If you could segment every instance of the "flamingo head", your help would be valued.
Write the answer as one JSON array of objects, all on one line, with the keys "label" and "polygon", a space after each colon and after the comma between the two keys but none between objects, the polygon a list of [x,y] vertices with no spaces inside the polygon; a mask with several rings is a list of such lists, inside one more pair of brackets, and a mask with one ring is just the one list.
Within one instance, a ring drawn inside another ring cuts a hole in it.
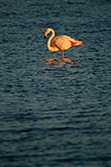
[{"label": "flamingo head", "polygon": [[49,27],[48,29],[46,29],[44,36],[45,39],[47,36],[47,34],[49,34],[51,30]]},{"label": "flamingo head", "polygon": [[55,33],[53,29],[49,28],[47,29],[46,30],[44,36],[46,39],[47,35],[48,34],[51,32],[53,37],[55,36]]}]

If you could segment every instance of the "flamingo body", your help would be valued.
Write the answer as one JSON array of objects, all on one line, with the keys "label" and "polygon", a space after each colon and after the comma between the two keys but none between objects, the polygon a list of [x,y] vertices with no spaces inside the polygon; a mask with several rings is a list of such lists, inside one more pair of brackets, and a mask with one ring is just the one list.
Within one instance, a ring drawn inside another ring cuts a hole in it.
[{"label": "flamingo body", "polygon": [[[69,36],[64,35],[60,36],[58,36],[54,38],[55,34],[54,30],[50,28],[48,28],[45,33],[44,36],[46,38],[48,33],[52,32],[52,33],[47,43],[47,47],[49,51],[55,51],[53,52],[61,50],[62,52],[62,58],[64,58],[64,54],[63,51],[69,49],[71,46],[76,45],[83,45],[83,42],[82,41],[78,41],[69,37]],[[51,40],[52,42],[52,46],[50,46]]]},{"label": "flamingo body", "polygon": [[52,46],[56,46],[59,50],[66,50],[70,48],[72,46],[70,41],[71,41],[73,40],[69,37],[65,35],[61,36],[59,36],[55,37],[52,41]]}]

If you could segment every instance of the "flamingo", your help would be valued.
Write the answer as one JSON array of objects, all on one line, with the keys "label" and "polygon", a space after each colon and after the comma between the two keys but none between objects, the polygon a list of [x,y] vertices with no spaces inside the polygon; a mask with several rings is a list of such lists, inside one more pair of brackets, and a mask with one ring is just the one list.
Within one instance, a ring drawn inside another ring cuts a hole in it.
[{"label": "flamingo", "polygon": [[[52,33],[48,40],[47,45],[48,50],[54,52],[61,50],[62,52],[62,60],[64,57],[64,50],[66,50],[73,46],[74,45],[83,45],[83,41],[78,41],[69,37],[69,36],[64,35],[60,36],[58,36],[54,38],[55,34],[55,31],[53,29],[50,28],[46,29],[44,36],[46,39],[48,33],[49,35],[50,31]],[[52,47],[50,44],[52,40]]]}]

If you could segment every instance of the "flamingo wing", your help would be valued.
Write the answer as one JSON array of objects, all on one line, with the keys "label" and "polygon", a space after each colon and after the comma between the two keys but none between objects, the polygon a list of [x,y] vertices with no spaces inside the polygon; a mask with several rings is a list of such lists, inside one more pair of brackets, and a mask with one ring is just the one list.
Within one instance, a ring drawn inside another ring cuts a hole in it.
[{"label": "flamingo wing", "polygon": [[69,49],[72,45],[71,41],[73,41],[73,39],[67,36],[63,35],[64,36],[58,36],[54,38],[52,42],[52,46],[56,46],[59,50],[65,50]]}]

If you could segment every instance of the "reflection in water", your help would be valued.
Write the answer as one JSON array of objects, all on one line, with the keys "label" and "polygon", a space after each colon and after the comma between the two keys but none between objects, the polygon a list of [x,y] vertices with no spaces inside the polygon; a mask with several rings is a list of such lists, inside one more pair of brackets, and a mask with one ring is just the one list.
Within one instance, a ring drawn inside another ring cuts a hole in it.
[{"label": "reflection in water", "polygon": [[67,65],[78,64],[80,61],[85,60],[84,58],[80,59],[64,58],[47,58],[49,59],[45,59],[45,64],[48,65],[54,65],[58,67],[64,67],[62,66]]}]

